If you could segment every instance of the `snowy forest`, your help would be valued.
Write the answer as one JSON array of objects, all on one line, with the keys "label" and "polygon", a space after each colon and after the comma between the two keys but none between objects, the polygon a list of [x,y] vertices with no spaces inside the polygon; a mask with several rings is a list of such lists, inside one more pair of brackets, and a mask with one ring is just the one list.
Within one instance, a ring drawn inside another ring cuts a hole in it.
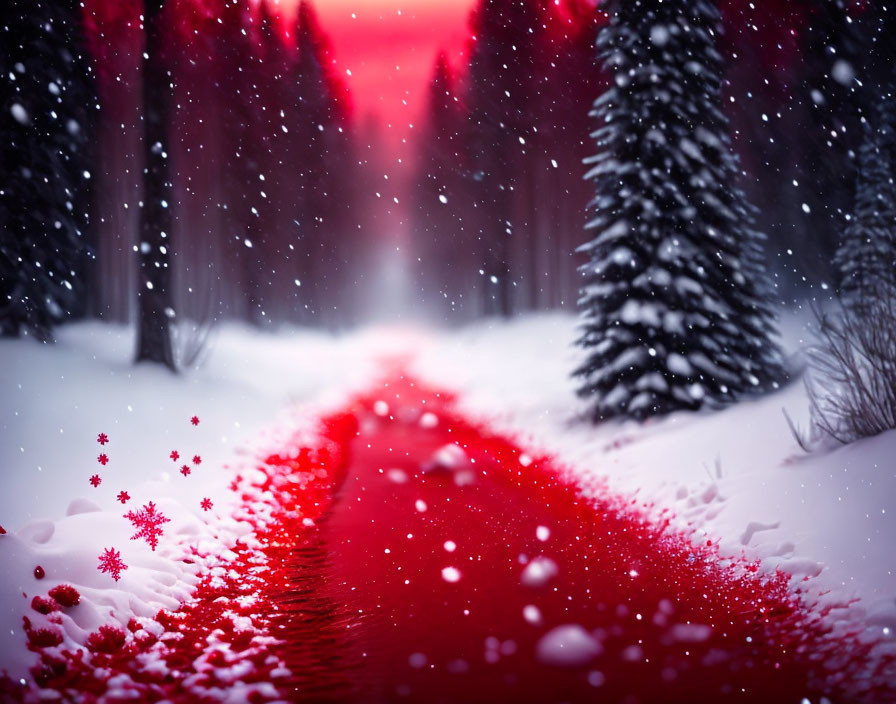
[{"label": "snowy forest", "polygon": [[8,0],[0,8],[0,136],[0,496],[1,600],[23,602],[1,617],[0,698],[17,702],[56,696],[84,701],[530,701],[687,702],[896,702],[896,590],[892,584],[896,435],[896,6],[878,0]]}]

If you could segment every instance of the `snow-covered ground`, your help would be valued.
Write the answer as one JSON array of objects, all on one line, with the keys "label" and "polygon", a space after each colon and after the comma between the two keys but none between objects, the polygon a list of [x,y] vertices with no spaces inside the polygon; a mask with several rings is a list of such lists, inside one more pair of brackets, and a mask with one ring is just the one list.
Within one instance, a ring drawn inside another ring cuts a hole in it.
[{"label": "snow-covered ground", "polygon": [[[0,516],[0,562],[5,570],[0,582],[0,669],[20,678],[37,657],[25,649],[24,614],[40,625],[42,618],[30,609],[31,598],[62,582],[75,586],[83,597],[77,624],[63,614],[62,630],[71,641],[82,644],[90,631],[107,622],[127,623],[130,616],[152,617],[160,608],[172,609],[189,596],[200,565],[188,565],[181,560],[192,546],[200,546],[215,556],[225,552],[247,527],[231,519],[236,495],[227,489],[237,469],[263,448],[279,448],[322,410],[344,402],[351,391],[370,385],[378,358],[407,343],[398,336],[375,331],[340,337],[308,331],[271,335],[231,325],[220,329],[202,367],[176,376],[153,365],[133,366],[134,334],[125,327],[88,323],[61,328],[56,345],[48,346],[29,340],[0,340]],[[122,514],[143,505],[152,500],[170,521],[155,553],[143,542],[129,540],[134,530]],[[97,569],[99,554],[109,547],[117,549],[128,568],[117,583]],[[38,582],[32,574],[36,565],[43,567],[46,577]],[[214,507],[205,513],[199,505],[202,499],[210,498]],[[132,498],[124,505],[115,498],[122,489]],[[193,469],[187,478],[177,471],[185,462]],[[103,482],[95,489],[88,480],[98,473]],[[99,432],[110,438],[105,446],[97,443]],[[97,463],[101,452],[109,457],[107,466]],[[178,462],[169,457],[174,449],[181,455]],[[191,462],[198,453],[201,465]]]},{"label": "snow-covered ground", "polygon": [[[808,427],[809,406],[803,384],[798,380],[777,393],[714,413],[698,414],[682,413],[643,425],[613,422],[596,427],[581,421],[588,405],[574,397],[576,381],[569,376],[580,356],[574,345],[577,324],[573,316],[553,314],[504,323],[486,321],[442,338],[421,353],[414,368],[422,377],[444,383],[461,392],[461,408],[531,446],[560,458],[586,492],[606,477],[611,488],[631,493],[662,508],[671,508],[681,522],[717,542],[723,554],[761,559],[764,569],[781,568],[799,578],[810,576],[809,587],[817,593],[830,591],[827,601],[857,600],[850,613],[837,612],[837,617],[864,620],[872,632],[891,638],[896,631],[896,554],[891,545],[896,532],[896,431],[829,451],[804,454],[788,428],[782,409],[802,428]],[[805,319],[791,315],[782,322],[784,347],[796,358],[811,338]]]},{"label": "snow-covered ground", "polygon": [[[776,394],[713,414],[682,414],[641,426],[615,423],[596,427],[578,420],[585,407],[575,396],[569,372],[576,364],[575,317],[555,313],[508,322],[486,321],[453,332],[378,327],[339,336],[298,329],[269,335],[232,325],[220,328],[203,366],[178,377],[150,366],[132,366],[133,333],[125,328],[91,323],[63,328],[56,346],[43,346],[29,340],[0,342],[0,524],[9,533],[0,540],[0,601],[0,668],[21,677],[34,656],[26,651],[22,622],[33,596],[60,582],[75,584],[91,608],[79,610],[79,623],[64,621],[65,636],[79,643],[114,611],[126,623],[128,614],[149,615],[188,596],[199,566],[181,562],[186,544],[208,543],[224,549],[245,527],[230,519],[232,467],[252,456],[255,448],[276,448],[286,434],[375,380],[381,358],[411,352],[413,371],[430,382],[460,392],[462,409],[563,460],[586,491],[606,476],[611,487],[673,509],[680,520],[720,543],[721,552],[759,558],[768,569],[779,566],[800,577],[807,574],[815,591],[831,590],[831,599],[859,598],[849,617],[864,619],[878,635],[896,632],[896,553],[891,549],[896,526],[896,432],[830,451],[804,455],[789,432],[781,408],[805,426],[808,405],[800,382]],[[130,539],[131,527],[121,514],[151,500],[172,520],[156,553]],[[129,566],[117,584],[96,569],[98,553],[113,545]],[[185,459],[200,453],[203,462],[185,479],[168,455],[174,449]],[[798,320],[789,320],[785,335],[788,348],[797,350],[805,333]],[[37,584],[31,575],[37,563],[47,571],[45,580]],[[133,497],[125,507],[115,500],[121,489]],[[207,496],[215,507],[205,514],[198,503]],[[103,478],[97,489],[87,483],[94,472]],[[97,433],[108,433],[109,444],[97,445]],[[110,457],[105,468],[96,463],[101,451]]]}]

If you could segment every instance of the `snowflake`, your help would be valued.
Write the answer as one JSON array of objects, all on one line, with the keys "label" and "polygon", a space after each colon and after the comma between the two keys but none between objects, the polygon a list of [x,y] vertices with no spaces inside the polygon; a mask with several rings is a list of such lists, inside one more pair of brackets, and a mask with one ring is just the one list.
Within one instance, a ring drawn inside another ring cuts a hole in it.
[{"label": "snowflake", "polygon": [[178,451],[176,450],[172,450],[169,456],[170,457],[172,461],[176,462],[179,458],[180,456]]},{"label": "snowflake", "polygon": [[192,459],[193,464],[197,465],[201,464],[201,457],[198,455],[194,455]]},{"label": "snowflake", "polygon": [[96,474],[95,474],[90,477],[89,482],[94,488],[98,487],[102,481],[100,476]]},{"label": "snowflake", "polygon": [[109,440],[107,434],[103,433],[99,433],[97,437],[97,442],[102,445],[105,445]]},{"label": "snowflake", "polygon": [[127,491],[121,490],[117,496],[117,498],[120,502],[120,503],[124,504],[131,498]]},{"label": "snowflake", "polygon": [[131,540],[145,539],[154,552],[158,544],[158,539],[163,533],[161,525],[171,520],[158,511],[154,503],[151,501],[138,511],[131,511],[124,515],[133,525],[137,529]]},{"label": "snowflake", "polygon": [[97,457],[97,461],[102,465],[104,466],[107,464],[109,460],[108,456],[104,453],[102,453]]},{"label": "snowflake", "polygon": [[191,421],[192,425],[197,426],[200,422],[200,420],[198,416],[194,415],[193,417],[192,415]]},{"label": "snowflake", "polygon": [[191,472],[190,467],[185,464],[181,467],[180,472],[184,477],[188,476]]},{"label": "snowflake", "polygon": [[107,548],[99,557],[99,565],[97,569],[102,572],[110,574],[115,582],[119,581],[121,571],[129,568],[121,559],[120,552],[112,548]]},{"label": "snowflake", "polygon": [[201,508],[205,511],[207,511],[211,509],[213,505],[212,501],[208,498],[203,498],[200,504]]}]

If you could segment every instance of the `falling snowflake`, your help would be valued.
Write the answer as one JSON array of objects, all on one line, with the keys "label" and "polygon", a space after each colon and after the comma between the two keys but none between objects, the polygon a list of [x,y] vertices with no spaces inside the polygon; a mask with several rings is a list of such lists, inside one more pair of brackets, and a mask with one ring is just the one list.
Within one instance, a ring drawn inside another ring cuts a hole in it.
[{"label": "falling snowflake", "polygon": [[169,456],[171,460],[176,462],[179,458],[180,456],[178,451],[176,450],[172,450]]},{"label": "falling snowflake", "polygon": [[128,493],[128,492],[123,490],[118,493],[117,498],[120,502],[120,503],[124,504],[131,498]]},{"label": "falling snowflake", "polygon": [[200,504],[201,508],[205,511],[207,511],[211,509],[213,505],[212,501],[208,498],[203,498]]},{"label": "falling snowflake", "polygon": [[193,417],[192,415],[191,421],[192,425],[197,426],[200,422],[200,420],[198,416],[194,415]]},{"label": "falling snowflake", "polygon": [[192,459],[193,464],[197,465],[201,464],[201,457],[198,455],[194,455]]},{"label": "falling snowflake", "polygon": [[137,529],[131,540],[145,539],[154,552],[158,544],[158,539],[163,533],[161,525],[171,520],[158,511],[154,503],[151,501],[138,511],[131,511],[124,515],[133,525]]},{"label": "falling snowflake", "polygon": [[93,474],[89,479],[89,483],[95,488],[99,486],[101,482],[102,481],[100,476],[96,474]]},{"label": "falling snowflake", "polygon": [[105,445],[109,440],[107,434],[103,433],[99,433],[97,437],[97,442],[102,445]]},{"label": "falling snowflake", "polygon": [[107,548],[99,557],[99,565],[97,569],[102,572],[110,574],[116,583],[120,578],[120,572],[129,568],[121,559],[120,552],[112,548]]},{"label": "falling snowflake", "polygon": [[184,477],[188,476],[191,472],[190,467],[185,464],[181,467],[180,472]]},{"label": "falling snowflake", "polygon": [[108,456],[104,453],[102,453],[97,457],[97,461],[102,465],[104,466],[107,464],[109,460]]}]

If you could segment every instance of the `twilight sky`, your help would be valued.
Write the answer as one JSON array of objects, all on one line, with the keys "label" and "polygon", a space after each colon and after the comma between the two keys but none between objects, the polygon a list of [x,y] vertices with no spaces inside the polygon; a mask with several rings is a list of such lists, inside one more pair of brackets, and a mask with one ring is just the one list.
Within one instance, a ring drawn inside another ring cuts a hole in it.
[{"label": "twilight sky", "polygon": [[[419,122],[434,61],[439,50],[446,50],[456,66],[465,48],[469,34],[468,19],[475,0],[312,0],[323,28],[331,38],[338,66],[351,91],[357,120],[364,121],[371,113],[389,127],[392,138],[399,138],[407,133],[407,124]],[[273,0],[290,12],[299,0]]]}]

